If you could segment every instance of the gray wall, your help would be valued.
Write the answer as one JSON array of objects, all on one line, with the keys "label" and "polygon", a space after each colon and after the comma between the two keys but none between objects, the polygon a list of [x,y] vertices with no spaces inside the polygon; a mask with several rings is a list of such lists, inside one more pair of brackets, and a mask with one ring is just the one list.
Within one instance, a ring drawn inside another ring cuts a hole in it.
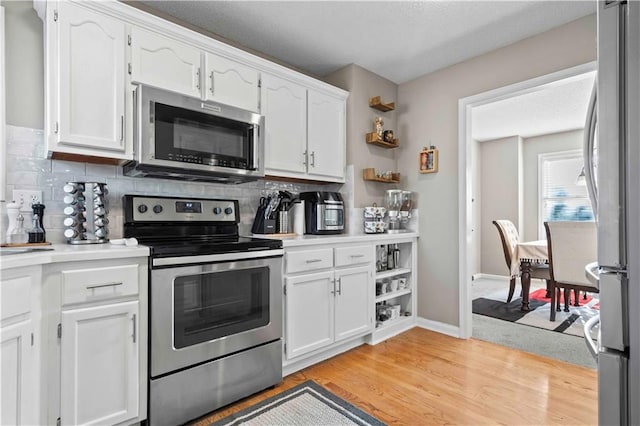
[{"label": "gray wall", "polygon": [[[400,85],[398,91],[398,125],[404,148],[399,154],[399,169],[407,171],[403,186],[418,193],[422,200],[419,218],[419,251],[418,316],[454,326],[459,325],[459,266],[458,163],[458,103],[459,99],[596,60],[596,17],[592,15],[499,49]],[[420,150],[429,140],[439,148],[439,172],[432,174],[419,174],[416,167],[416,158]]]},{"label": "gray wall", "polygon": [[517,228],[521,228],[520,217],[521,213],[522,185],[521,173],[519,165],[522,152],[522,139],[518,137],[511,137],[493,141],[480,142],[481,184],[481,193],[480,198],[482,202],[480,227],[481,231],[481,272],[486,274],[501,275],[508,275],[508,269],[505,263],[499,234],[492,221],[498,219],[507,219],[512,221]]},{"label": "gray wall", "polygon": [[5,11],[6,41],[5,49],[6,69],[6,124],[42,129],[44,125],[44,83],[43,24],[36,14],[32,1],[2,1]]},{"label": "gray wall", "polygon": [[[354,208],[369,206],[375,203],[380,206],[384,204],[384,194],[386,189],[403,188],[402,173],[401,181],[398,185],[366,181],[362,177],[364,168],[374,168],[380,171],[398,171],[398,165],[396,159],[397,151],[404,149],[403,138],[397,128],[396,121],[397,110],[382,112],[369,108],[369,99],[374,96],[380,96],[384,103],[397,102],[397,85],[355,64],[351,64],[325,77],[324,80],[350,92],[347,104],[347,164],[354,164]],[[377,116],[382,117],[385,130],[389,129],[393,130],[395,136],[400,138],[400,148],[388,149],[366,143],[365,139],[366,133],[374,131],[374,121]]]},{"label": "gray wall", "polygon": [[524,240],[536,240],[541,238],[543,234],[539,234],[538,221],[538,155],[542,153],[548,153],[559,152],[577,149],[582,149],[584,130],[575,130],[573,131],[552,134],[529,138],[525,138],[523,146],[523,171],[525,187],[524,188],[524,205],[523,209],[524,217],[524,225],[521,229],[521,235]]}]

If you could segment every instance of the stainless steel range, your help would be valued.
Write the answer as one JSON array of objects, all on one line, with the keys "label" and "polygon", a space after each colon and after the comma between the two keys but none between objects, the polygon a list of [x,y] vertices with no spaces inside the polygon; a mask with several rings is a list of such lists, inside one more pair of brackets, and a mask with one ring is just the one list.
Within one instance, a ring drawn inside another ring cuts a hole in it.
[{"label": "stainless steel range", "polygon": [[149,290],[149,424],[180,424],[282,381],[282,241],[242,237],[238,235],[239,210],[237,200],[203,199],[125,195],[123,201],[125,217],[124,238],[134,237],[151,248]]}]

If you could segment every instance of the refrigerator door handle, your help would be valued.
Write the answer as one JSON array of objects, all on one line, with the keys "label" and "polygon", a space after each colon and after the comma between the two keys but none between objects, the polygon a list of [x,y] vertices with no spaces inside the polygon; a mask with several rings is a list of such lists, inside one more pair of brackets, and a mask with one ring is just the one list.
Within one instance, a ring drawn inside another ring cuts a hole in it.
[{"label": "refrigerator door handle", "polygon": [[585,180],[595,219],[597,223],[598,204],[597,199],[597,191],[595,171],[595,165],[594,150],[596,133],[597,113],[597,81],[594,81],[594,85],[589,102],[583,142],[583,153]]},{"label": "refrigerator door handle", "polygon": [[585,267],[585,275],[586,277],[592,285],[598,287],[599,285],[599,269],[598,262],[594,262],[587,264]]},{"label": "refrigerator door handle", "polygon": [[591,333],[593,328],[600,323],[600,319],[599,315],[591,318],[585,323],[583,327],[585,342],[589,351],[597,363],[599,350],[597,344],[594,340]]}]

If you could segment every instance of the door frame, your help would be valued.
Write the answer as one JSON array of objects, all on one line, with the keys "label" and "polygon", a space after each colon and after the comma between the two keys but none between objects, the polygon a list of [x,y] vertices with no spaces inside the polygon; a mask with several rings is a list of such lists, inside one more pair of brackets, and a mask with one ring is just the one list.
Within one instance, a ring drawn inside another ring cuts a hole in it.
[{"label": "door frame", "polygon": [[472,191],[472,167],[473,161],[470,146],[473,141],[471,136],[472,122],[472,109],[483,105],[536,91],[564,83],[569,79],[578,78],[583,74],[597,70],[597,61],[587,63],[495,89],[464,98],[458,100],[458,187],[459,223],[459,281],[458,285],[459,299],[459,334],[461,338],[469,338],[472,334],[472,303],[470,290],[472,278],[470,273],[472,269],[471,262],[473,258],[473,228],[472,205],[470,198]]}]

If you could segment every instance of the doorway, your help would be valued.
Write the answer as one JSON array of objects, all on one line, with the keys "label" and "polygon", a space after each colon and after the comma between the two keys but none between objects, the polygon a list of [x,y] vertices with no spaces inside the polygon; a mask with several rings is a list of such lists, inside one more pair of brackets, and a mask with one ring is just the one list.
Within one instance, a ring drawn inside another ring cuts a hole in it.
[{"label": "doorway", "polygon": [[459,301],[459,312],[460,336],[464,338],[472,337],[472,277],[476,267],[478,255],[478,230],[477,213],[474,207],[475,186],[474,165],[478,158],[478,152],[474,135],[474,111],[492,104],[496,104],[539,92],[544,90],[556,88],[567,83],[584,77],[585,74],[592,73],[596,70],[596,62],[586,64],[469,97],[459,100],[459,239],[460,254]]}]

